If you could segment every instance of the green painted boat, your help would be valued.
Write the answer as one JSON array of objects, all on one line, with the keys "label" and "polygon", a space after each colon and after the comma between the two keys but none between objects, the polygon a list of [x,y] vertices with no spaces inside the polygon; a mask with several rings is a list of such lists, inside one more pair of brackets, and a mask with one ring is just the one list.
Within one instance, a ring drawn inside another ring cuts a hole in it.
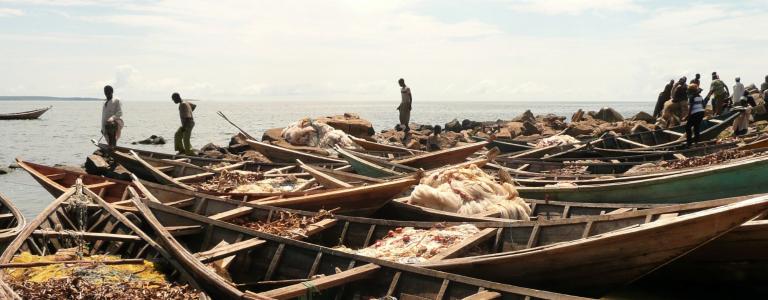
[{"label": "green painted boat", "polygon": [[361,175],[375,178],[394,177],[402,176],[409,173],[418,171],[418,169],[390,162],[383,159],[376,159],[369,157],[364,158],[360,155],[353,154],[351,151],[347,151],[339,147],[334,148],[339,154],[339,156],[348,162],[356,172]]},{"label": "green painted boat", "polygon": [[626,203],[684,203],[768,192],[768,156],[756,157],[741,159],[717,166],[703,167],[694,171],[628,182],[575,186],[547,187],[518,187],[518,191],[522,197],[527,198],[575,202]]}]

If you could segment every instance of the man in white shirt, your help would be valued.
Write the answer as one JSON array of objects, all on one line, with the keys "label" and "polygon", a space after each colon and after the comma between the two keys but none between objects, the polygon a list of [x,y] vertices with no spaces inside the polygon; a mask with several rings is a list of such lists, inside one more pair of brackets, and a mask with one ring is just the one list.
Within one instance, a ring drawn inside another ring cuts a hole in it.
[{"label": "man in white shirt", "polygon": [[111,149],[116,145],[121,133],[122,127],[123,127],[121,101],[113,95],[114,92],[112,87],[108,85],[104,87],[104,92],[106,99],[105,103],[103,104],[101,126],[101,133],[105,138]]},{"label": "man in white shirt", "polygon": [[741,98],[744,93],[745,89],[744,85],[740,82],[740,77],[736,77],[735,79],[736,83],[733,87],[732,94],[732,99],[731,103],[732,105],[736,105],[740,103]]}]

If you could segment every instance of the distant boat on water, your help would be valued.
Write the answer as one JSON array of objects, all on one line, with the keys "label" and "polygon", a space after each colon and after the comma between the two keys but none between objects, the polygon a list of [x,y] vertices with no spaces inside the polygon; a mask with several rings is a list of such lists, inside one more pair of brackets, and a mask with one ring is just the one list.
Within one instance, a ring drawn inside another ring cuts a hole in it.
[{"label": "distant boat on water", "polygon": [[4,114],[0,114],[0,120],[23,120],[36,119],[53,107],[51,106],[45,108],[28,111],[13,113]]}]

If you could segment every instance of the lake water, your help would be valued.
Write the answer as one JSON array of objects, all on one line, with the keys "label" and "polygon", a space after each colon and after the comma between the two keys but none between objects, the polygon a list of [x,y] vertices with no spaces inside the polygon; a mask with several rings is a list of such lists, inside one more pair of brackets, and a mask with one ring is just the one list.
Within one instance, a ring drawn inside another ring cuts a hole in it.
[{"label": "lake water", "polygon": [[[96,149],[88,140],[100,138],[101,102],[51,101],[0,101],[0,113],[24,111],[53,105],[52,109],[37,120],[0,121],[0,168],[9,165],[17,157],[34,162],[50,165],[57,164],[70,164],[79,165]],[[222,111],[232,120],[254,136],[260,136],[265,129],[284,126],[306,116],[313,117],[353,112],[371,121],[377,131],[394,126],[397,122],[396,102],[340,103],[214,102],[195,102],[198,106],[195,112],[196,124],[191,141],[196,148],[210,142],[225,145],[237,130],[218,116],[216,111]],[[594,110],[609,105],[624,115],[630,117],[641,110],[652,111],[654,103],[624,102],[608,103],[600,102],[422,102],[415,102],[411,121],[422,124],[443,124],[455,118],[481,121],[503,119],[510,119],[530,108],[534,114],[552,113],[569,117],[577,109]],[[119,143],[123,145],[146,138],[153,134],[165,137],[168,143],[164,145],[137,145],[133,147],[163,152],[173,152],[173,135],[179,124],[177,106],[171,102],[134,102],[123,99],[123,106],[125,126]],[[33,217],[51,201],[52,197],[44,190],[23,170],[17,169],[6,175],[0,175],[0,191],[10,197],[27,217]]]}]

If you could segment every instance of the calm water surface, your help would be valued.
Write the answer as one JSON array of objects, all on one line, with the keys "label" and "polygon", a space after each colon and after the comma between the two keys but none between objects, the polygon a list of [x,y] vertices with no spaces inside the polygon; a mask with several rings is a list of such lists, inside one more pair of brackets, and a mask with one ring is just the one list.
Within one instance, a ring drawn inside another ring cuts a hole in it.
[{"label": "calm water surface", "polygon": [[[33,162],[50,165],[57,164],[68,164],[79,165],[96,149],[88,140],[100,138],[99,129],[101,102],[33,101],[0,101],[0,113],[22,111],[53,105],[52,109],[36,120],[0,121],[0,167],[8,166],[17,156]],[[313,117],[353,112],[372,122],[376,131],[393,127],[397,120],[396,103],[325,103],[197,102],[198,106],[195,112],[196,124],[191,141],[196,148],[210,142],[226,145],[236,130],[215,113],[221,111],[254,136],[260,136],[265,129],[283,126],[305,116]],[[414,104],[411,121],[423,124],[443,124],[453,119],[491,120],[510,119],[530,108],[534,114],[552,113],[568,117],[579,108],[586,110],[597,110],[609,104],[625,116],[631,116],[639,111],[652,109],[653,103],[623,102],[613,103],[585,102],[478,102],[450,103],[428,102]],[[170,102],[137,102],[124,99],[123,106],[125,126],[119,144],[125,145],[154,134],[165,137],[169,144],[154,146],[137,145],[133,147],[164,152],[173,152],[173,135],[179,124],[177,106]],[[34,216],[50,202],[52,197],[45,191],[23,170],[16,170],[6,175],[0,175],[0,191],[10,197],[28,217]]]}]

